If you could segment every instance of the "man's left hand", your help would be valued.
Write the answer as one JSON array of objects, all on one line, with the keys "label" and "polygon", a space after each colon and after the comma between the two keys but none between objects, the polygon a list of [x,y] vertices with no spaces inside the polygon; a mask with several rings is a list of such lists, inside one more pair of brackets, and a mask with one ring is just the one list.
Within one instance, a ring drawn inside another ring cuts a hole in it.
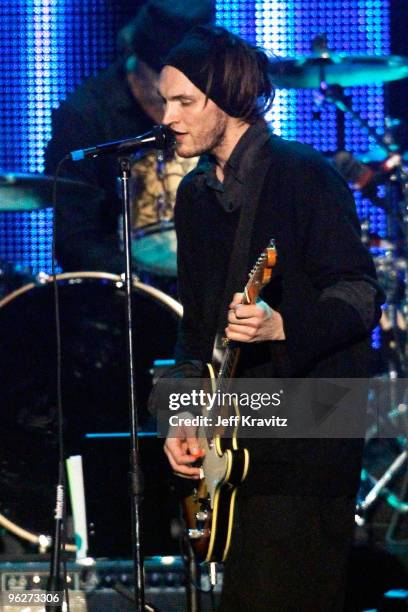
[{"label": "man's left hand", "polygon": [[225,330],[227,338],[234,341],[245,342],[259,342],[275,340],[285,340],[285,336],[282,317],[277,311],[261,300],[255,304],[247,305],[242,304],[243,293],[235,293],[229,306],[228,321],[228,325]]}]

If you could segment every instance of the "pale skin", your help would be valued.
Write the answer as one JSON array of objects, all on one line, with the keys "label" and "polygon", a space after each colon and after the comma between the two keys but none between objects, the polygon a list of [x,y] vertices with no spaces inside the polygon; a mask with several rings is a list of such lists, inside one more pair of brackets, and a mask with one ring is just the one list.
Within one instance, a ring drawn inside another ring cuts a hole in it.
[{"label": "pale skin", "polygon": [[[179,156],[188,158],[210,152],[216,159],[216,173],[221,182],[224,177],[224,166],[243,133],[248,129],[249,124],[239,119],[231,117],[221,109],[189,80],[182,72],[171,66],[165,66],[161,73],[159,83],[159,93],[163,101],[165,110],[162,122],[174,131],[176,139],[176,149]],[[283,321],[281,315],[260,299],[255,305],[242,305],[243,294],[236,293],[233,297],[228,314],[228,325],[225,329],[225,334],[230,340],[251,343],[285,339]],[[200,468],[190,465],[203,455],[194,427],[177,427],[170,431],[163,448],[174,472],[188,478],[200,479]]]}]

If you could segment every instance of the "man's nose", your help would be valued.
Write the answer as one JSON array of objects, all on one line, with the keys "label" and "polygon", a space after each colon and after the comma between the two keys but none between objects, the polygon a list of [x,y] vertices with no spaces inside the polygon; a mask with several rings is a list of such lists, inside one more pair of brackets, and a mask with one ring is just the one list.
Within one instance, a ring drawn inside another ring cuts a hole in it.
[{"label": "man's nose", "polygon": [[171,105],[166,105],[165,109],[164,110],[164,115],[162,121],[163,125],[170,126],[178,121],[174,109]]}]

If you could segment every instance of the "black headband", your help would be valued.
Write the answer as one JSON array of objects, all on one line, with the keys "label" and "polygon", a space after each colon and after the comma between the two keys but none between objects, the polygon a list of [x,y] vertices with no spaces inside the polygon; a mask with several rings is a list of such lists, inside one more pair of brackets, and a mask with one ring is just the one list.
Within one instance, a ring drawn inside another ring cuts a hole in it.
[{"label": "black headband", "polygon": [[[181,71],[193,84],[210,98],[222,110],[232,117],[240,117],[241,113],[234,100],[228,100],[224,80],[224,67],[223,56],[225,52],[225,39],[221,29],[198,27],[193,30],[175,47],[169,52],[164,63]],[[210,83],[209,80],[209,68],[211,64],[214,70]],[[209,61],[212,55],[214,61]],[[236,78],[240,78],[237,73]]]}]

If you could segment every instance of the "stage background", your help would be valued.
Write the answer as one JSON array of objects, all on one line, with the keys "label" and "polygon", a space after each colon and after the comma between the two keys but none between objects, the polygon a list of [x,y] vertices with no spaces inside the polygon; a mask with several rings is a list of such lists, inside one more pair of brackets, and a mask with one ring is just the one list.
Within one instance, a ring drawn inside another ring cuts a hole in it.
[{"label": "stage background", "polygon": [[[44,148],[51,134],[51,110],[85,78],[103,68],[115,57],[117,32],[143,1],[129,3],[118,0],[3,0],[0,4],[0,52],[2,59],[0,70],[0,172],[42,173],[44,165]],[[216,0],[216,21],[273,54],[284,57],[311,53],[311,39],[318,33],[327,32],[329,48],[334,51],[356,54],[381,55],[391,53],[392,0],[325,0],[324,9],[318,0]],[[268,117],[275,132],[288,139],[297,139],[315,146],[328,155],[333,154],[341,145],[335,108],[319,105],[316,93],[310,90],[282,90],[277,91],[274,106]],[[50,270],[52,211],[47,209],[32,213],[0,213],[0,260],[11,261],[33,273]],[[383,131],[384,115],[387,109],[387,92],[382,83],[367,87],[355,87],[344,92],[351,97],[353,107],[379,132]],[[386,234],[385,213],[356,194],[359,218],[369,221],[371,231],[382,237]],[[373,144],[350,117],[344,118],[344,147],[355,153],[367,151]],[[396,0],[396,14],[401,13],[393,25],[404,29],[402,0]],[[397,93],[394,97],[397,105],[399,98]],[[400,37],[399,47],[404,46]]]}]

